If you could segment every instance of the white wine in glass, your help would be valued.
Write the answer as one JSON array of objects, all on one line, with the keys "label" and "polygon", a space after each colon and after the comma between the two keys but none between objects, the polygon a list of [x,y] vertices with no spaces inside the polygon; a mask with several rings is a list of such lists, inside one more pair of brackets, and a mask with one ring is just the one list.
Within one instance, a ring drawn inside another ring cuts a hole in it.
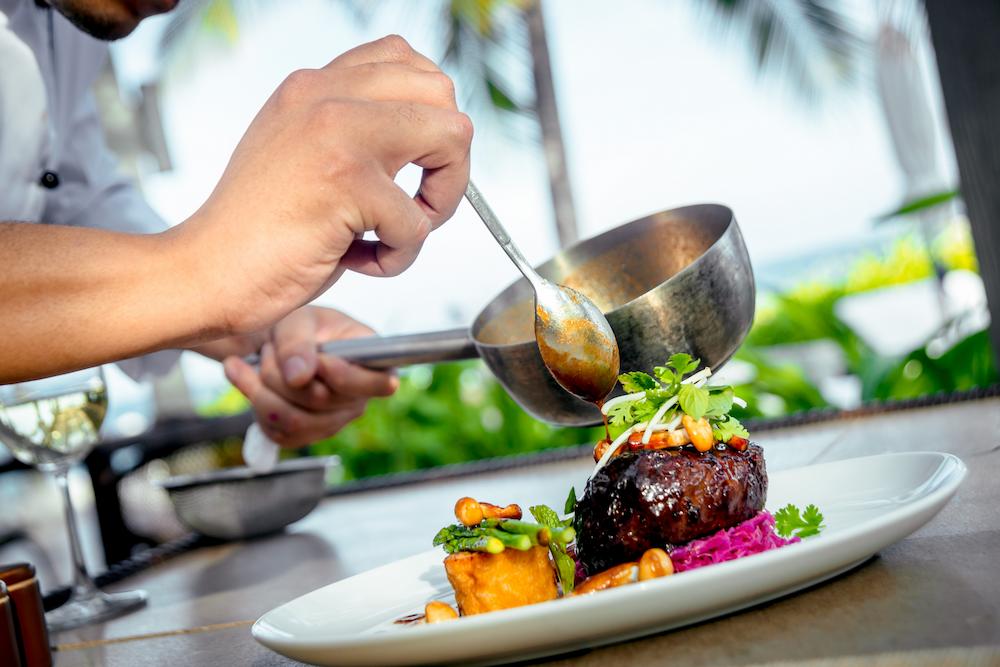
[{"label": "white wine in glass", "polygon": [[70,467],[84,458],[99,440],[101,427],[107,408],[106,388],[102,371],[99,367],[39,380],[0,386],[0,440],[17,459],[53,475],[63,495],[68,534],[73,560],[73,578],[71,595],[66,603],[46,614],[47,623],[51,631],[64,630],[113,617],[139,607],[145,603],[146,595],[142,590],[107,595],[97,588],[87,571],[83,557],[67,476]]}]

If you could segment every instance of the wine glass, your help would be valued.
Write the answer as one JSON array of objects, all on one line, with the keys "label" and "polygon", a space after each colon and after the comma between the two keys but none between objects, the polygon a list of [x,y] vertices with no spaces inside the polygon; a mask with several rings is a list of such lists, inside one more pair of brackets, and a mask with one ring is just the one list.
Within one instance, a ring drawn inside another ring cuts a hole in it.
[{"label": "wine glass", "polygon": [[142,606],[147,599],[144,590],[110,594],[100,591],[88,574],[83,556],[67,478],[70,467],[84,458],[99,440],[99,433],[107,408],[106,386],[101,368],[97,367],[45,379],[0,386],[0,440],[18,460],[53,475],[62,493],[67,527],[73,562],[73,577],[71,595],[66,603],[46,614],[47,623],[51,631],[64,630],[110,618]]}]

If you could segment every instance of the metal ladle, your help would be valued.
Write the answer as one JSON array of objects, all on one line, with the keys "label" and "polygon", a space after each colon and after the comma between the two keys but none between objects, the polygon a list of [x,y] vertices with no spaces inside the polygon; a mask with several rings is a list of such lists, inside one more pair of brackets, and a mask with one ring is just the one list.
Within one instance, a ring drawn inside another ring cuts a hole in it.
[{"label": "metal ladle", "polygon": [[571,288],[551,282],[538,274],[525,258],[475,185],[470,181],[467,186],[465,196],[496,240],[530,284],[534,293],[534,331],[540,354],[545,365],[559,385],[572,394],[592,403],[601,401],[613,390],[619,371],[619,351],[614,332],[600,309],[586,296]]},{"label": "metal ladle", "polygon": [[[650,370],[676,352],[686,352],[716,370],[737,350],[753,321],[755,294],[752,266],[739,227],[730,208],[716,204],[701,204],[662,211],[628,222],[566,248],[536,268],[539,274],[555,283],[569,285],[585,294],[602,309],[615,334],[623,370]],[[444,331],[338,340],[321,344],[320,351],[368,367],[381,369],[480,357],[500,383],[523,409],[540,420],[566,426],[600,425],[603,417],[595,405],[564,391],[544,365],[533,331],[533,290],[523,276],[487,302],[470,326]]]}]

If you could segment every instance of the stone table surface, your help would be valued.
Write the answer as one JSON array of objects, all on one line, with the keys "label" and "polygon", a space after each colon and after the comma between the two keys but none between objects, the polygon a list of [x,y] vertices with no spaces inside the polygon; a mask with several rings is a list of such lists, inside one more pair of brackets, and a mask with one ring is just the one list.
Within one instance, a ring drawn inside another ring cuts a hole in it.
[{"label": "stone table surface", "polygon": [[[955,498],[930,523],[855,570],[811,589],[722,618],[650,637],[547,659],[547,665],[730,665],[765,664],[866,665],[1000,665],[1000,399],[992,398],[762,432],[756,439],[764,448],[771,471],[883,452],[946,451],[960,456],[970,472]],[[54,636],[56,666],[167,664],[276,666],[297,664],[255,643],[248,630],[252,621],[271,608],[321,586],[426,549],[437,528],[447,521],[455,498],[465,495],[529,504],[560,506],[571,483],[580,488],[594,462],[581,458],[330,497],[307,517],[282,533],[258,540],[199,548],[116,584],[111,590],[146,589],[151,601],[145,609],[118,619]]]}]

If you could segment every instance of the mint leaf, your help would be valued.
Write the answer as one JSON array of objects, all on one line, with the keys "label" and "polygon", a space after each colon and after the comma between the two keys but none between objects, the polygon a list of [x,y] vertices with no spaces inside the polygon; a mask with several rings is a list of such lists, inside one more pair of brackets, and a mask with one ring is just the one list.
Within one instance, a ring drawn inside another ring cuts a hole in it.
[{"label": "mint leaf", "polygon": [[554,510],[547,506],[543,505],[529,506],[529,511],[538,523],[546,526],[553,527],[561,525],[559,516]]},{"label": "mint leaf", "polygon": [[703,417],[708,407],[709,397],[709,393],[707,389],[690,384],[682,385],[678,394],[678,402],[682,410],[693,419],[697,420]]},{"label": "mint leaf", "polygon": [[[565,546],[552,541],[549,545],[549,549],[552,556],[564,595],[571,593],[573,589],[575,580],[576,562],[567,552]],[[560,528],[565,526],[564,522],[560,520],[555,511],[544,505],[529,506],[529,511],[538,523],[551,528]],[[573,495],[575,496],[575,489]]]},{"label": "mint leaf", "polygon": [[698,367],[700,360],[691,358],[691,355],[684,353],[678,353],[671,356],[668,361],[667,365],[675,369],[678,375],[682,377],[687,374],[693,371]]},{"label": "mint leaf", "polygon": [[668,389],[678,384],[680,379],[674,371],[667,367],[663,366],[656,366],[654,369],[654,376]]},{"label": "mint leaf", "polygon": [[734,391],[730,386],[718,388],[710,388],[709,392],[708,406],[705,412],[705,416],[718,418],[725,416],[730,410],[733,404]]},{"label": "mint leaf", "polygon": [[658,388],[657,382],[649,375],[640,371],[634,371],[628,373],[620,374],[619,379],[624,390],[628,393],[635,393]]},{"label": "mint leaf", "polygon": [[564,509],[564,513],[569,514],[575,512],[575,508],[577,501],[577,497],[575,491],[575,486],[572,485],[565,503]]}]

